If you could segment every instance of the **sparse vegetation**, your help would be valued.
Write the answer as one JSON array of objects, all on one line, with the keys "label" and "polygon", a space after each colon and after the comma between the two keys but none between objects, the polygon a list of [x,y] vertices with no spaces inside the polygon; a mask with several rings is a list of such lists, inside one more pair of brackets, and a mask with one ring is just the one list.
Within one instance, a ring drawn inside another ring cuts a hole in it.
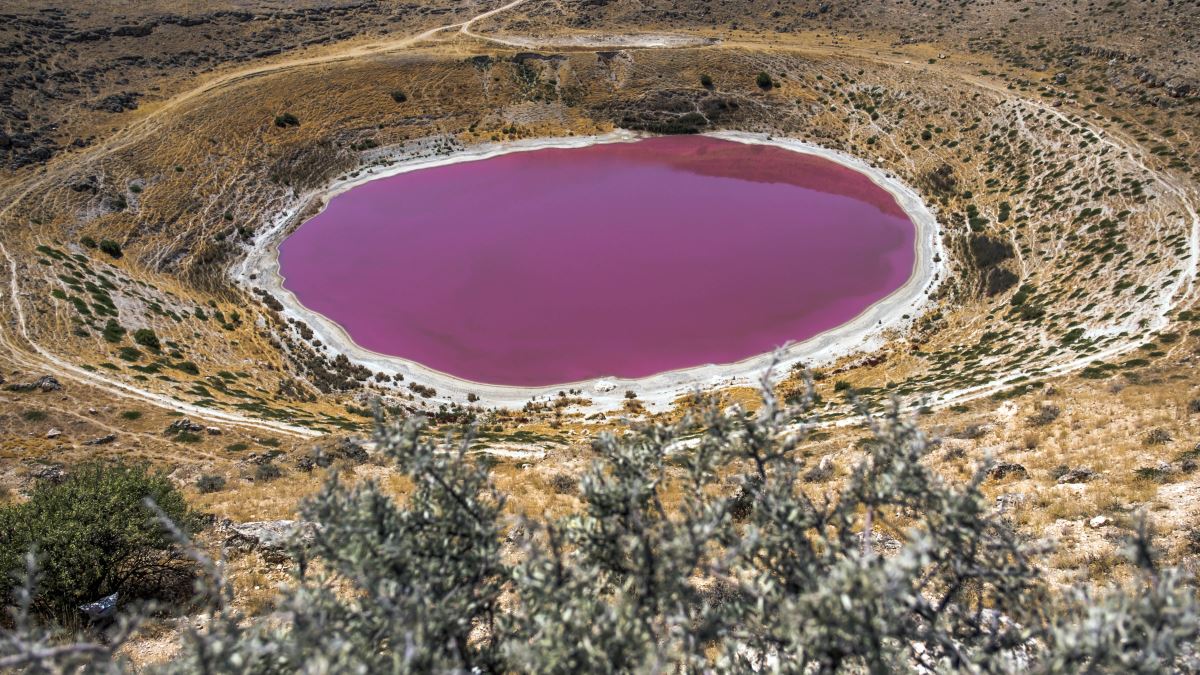
[{"label": "sparse vegetation", "polygon": [[204,474],[199,477],[196,482],[197,490],[201,493],[211,493],[220,491],[224,489],[226,485],[226,481],[223,476],[211,474]]},{"label": "sparse vegetation", "polygon": [[[657,663],[706,667],[725,662],[750,666],[770,654],[800,669],[890,671],[897,663],[962,661],[1000,672],[1079,670],[1106,672],[1183,668],[1200,633],[1200,605],[1184,574],[1159,565],[1144,521],[1135,522],[1127,557],[1095,556],[1086,565],[1094,576],[1124,564],[1138,577],[1135,589],[1048,596],[1028,550],[1003,517],[992,514],[980,490],[986,466],[966,483],[942,481],[921,463],[930,446],[922,433],[895,412],[875,421],[865,455],[819,510],[798,486],[803,464],[790,426],[801,409],[775,410],[769,402],[759,416],[727,415],[714,408],[678,426],[603,437],[596,443],[598,462],[580,482],[581,514],[552,523],[526,522],[516,561],[502,552],[504,499],[491,485],[487,471],[458,450],[434,444],[418,419],[379,432],[380,447],[414,485],[406,500],[392,501],[373,481],[349,487],[333,479],[304,506],[303,519],[314,522],[309,550],[332,574],[304,574],[303,567],[277,602],[294,619],[285,625],[251,619],[230,607],[224,593],[204,593],[211,619],[204,632],[192,632],[167,669],[193,673],[205,663],[215,672],[268,663],[290,671],[323,658],[332,671],[381,671],[401,660],[415,672],[494,670],[508,672],[643,670]],[[667,444],[703,429],[698,447],[671,460],[681,471],[667,472]],[[717,466],[740,466],[735,495],[717,489]],[[661,502],[669,490],[680,503],[667,512]],[[216,590],[220,571],[213,566],[206,586]],[[904,530],[892,529],[903,512]],[[867,628],[886,626],[886,637]],[[22,644],[19,631],[8,642]]]}]

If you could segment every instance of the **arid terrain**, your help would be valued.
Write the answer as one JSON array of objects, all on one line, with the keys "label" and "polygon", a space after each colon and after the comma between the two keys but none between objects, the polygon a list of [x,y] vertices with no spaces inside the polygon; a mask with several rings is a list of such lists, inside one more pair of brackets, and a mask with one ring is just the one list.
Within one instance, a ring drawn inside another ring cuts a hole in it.
[{"label": "arid terrain", "polygon": [[[1122,579],[1117,534],[1141,508],[1148,511],[1171,560],[1190,567],[1200,560],[1200,320],[1196,286],[1200,247],[1200,44],[1200,3],[1177,0],[1070,3],[721,1],[465,2],[99,2],[84,6],[16,0],[0,11],[0,498],[19,501],[32,485],[91,457],[145,460],[170,472],[196,506],[232,523],[290,518],[330,471],[407,490],[372,454],[373,405],[388,419],[426,413],[442,434],[475,423],[472,451],[487,457],[512,513],[567,513],[579,504],[570,482],[590,463],[590,437],[645,420],[678,418],[691,400],[618,395],[601,405],[595,391],[564,391],[505,405],[370,367],[330,348],[244,264],[277,234],[313,211],[327,186],[407,161],[444,157],[488,143],[611,133],[745,132],[796,139],[855,157],[916,190],[937,219],[942,276],[918,311],[850,353],[811,366],[820,403],[807,452],[813,494],[841,478],[867,436],[850,398],[877,411],[896,399],[941,440],[932,462],[946,477],[965,480],[985,458],[997,462],[984,488],[1022,532],[1051,546],[1041,563],[1052,581]],[[265,607],[281,567],[251,553],[232,561],[239,597],[249,607]],[[719,392],[731,405],[756,406],[753,384],[741,380]],[[770,384],[785,398],[801,388],[801,368],[778,370]],[[224,489],[201,493],[195,482],[208,474],[226,478]],[[147,637],[138,658],[152,661],[170,653]]]}]

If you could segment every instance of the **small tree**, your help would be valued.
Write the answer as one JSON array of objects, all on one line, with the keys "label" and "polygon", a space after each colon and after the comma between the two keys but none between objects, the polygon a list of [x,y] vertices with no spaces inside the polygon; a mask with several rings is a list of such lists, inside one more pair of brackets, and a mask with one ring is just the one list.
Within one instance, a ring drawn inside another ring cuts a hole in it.
[{"label": "small tree", "polygon": [[99,243],[99,249],[113,258],[118,259],[124,255],[120,244],[110,239],[102,239]]},{"label": "small tree", "polygon": [[190,588],[191,567],[171,536],[156,520],[144,501],[151,498],[180,527],[191,532],[199,523],[174,485],[164,474],[151,473],[145,466],[109,465],[96,463],[74,468],[62,484],[38,483],[28,502],[0,508],[0,567],[5,595],[13,588],[27,553],[33,549],[40,560],[38,592],[33,600],[35,611],[44,616],[75,617],[79,606],[118,591],[123,599],[176,597]]},{"label": "small tree", "polygon": [[119,343],[127,332],[114,318],[109,318],[106,323],[102,332],[104,339],[111,343]]},{"label": "small tree", "polygon": [[154,331],[149,328],[142,328],[136,330],[133,334],[133,339],[136,343],[156,352],[161,350],[161,346],[160,342]]}]

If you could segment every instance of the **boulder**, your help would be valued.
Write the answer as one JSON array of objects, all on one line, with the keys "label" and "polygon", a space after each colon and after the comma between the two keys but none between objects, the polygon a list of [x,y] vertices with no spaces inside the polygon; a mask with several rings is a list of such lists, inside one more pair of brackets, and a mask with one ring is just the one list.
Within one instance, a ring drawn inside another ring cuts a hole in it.
[{"label": "boulder", "polygon": [[293,542],[305,547],[311,545],[315,537],[315,524],[303,521],[285,520],[257,521],[230,525],[231,532],[224,542],[225,553],[233,552],[246,553],[257,550],[264,559],[273,562],[286,562],[290,557],[290,553]]},{"label": "boulder", "polygon": [[45,375],[31,382],[25,383],[16,383],[7,385],[6,390],[18,392],[25,392],[40,391],[45,393],[62,390],[62,386],[53,376]]},{"label": "boulder", "polygon": [[117,438],[116,434],[109,434],[107,435],[85,441],[81,444],[87,446],[96,446],[108,444],[114,442]]},{"label": "boulder", "polygon": [[[903,545],[903,542],[896,538],[876,530],[872,530],[870,538],[870,546],[874,554],[885,556],[899,552]],[[859,532],[852,535],[861,547],[865,533]]]},{"label": "boulder", "polygon": [[1021,506],[1026,500],[1025,495],[1018,493],[1005,493],[997,496],[995,502],[995,508],[998,514],[1002,514],[1010,512]]},{"label": "boulder", "polygon": [[1098,474],[1089,468],[1083,467],[1070,469],[1057,478],[1057,483],[1062,484],[1085,483],[1093,479]]},{"label": "boulder", "polygon": [[53,484],[60,484],[68,477],[65,471],[61,466],[55,465],[41,465],[31,469],[29,476],[36,481],[44,481]]},{"label": "boulder", "polygon": [[1028,478],[1028,471],[1023,465],[1010,462],[1002,462],[993,466],[988,472],[988,477],[993,479],[1000,480],[1011,476],[1015,476],[1021,478]]},{"label": "boulder", "polygon": [[803,475],[803,480],[808,483],[823,482],[829,479],[834,474],[834,465],[831,456],[823,456],[818,464]]},{"label": "boulder", "polygon": [[177,433],[188,432],[197,433],[205,430],[205,427],[192,421],[188,418],[180,418],[169,425],[166,430],[166,433]]},{"label": "boulder", "polygon": [[80,609],[90,620],[95,621],[110,618],[115,614],[118,605],[119,593],[113,593],[94,602],[80,606]]}]

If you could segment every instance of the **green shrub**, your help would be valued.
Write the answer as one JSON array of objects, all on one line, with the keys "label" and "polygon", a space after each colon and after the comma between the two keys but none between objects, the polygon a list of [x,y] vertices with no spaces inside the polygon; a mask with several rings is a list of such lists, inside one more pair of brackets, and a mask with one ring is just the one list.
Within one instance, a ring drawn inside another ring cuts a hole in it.
[{"label": "green shrub", "polygon": [[200,475],[196,482],[196,486],[199,492],[204,493],[211,493],[219,491],[225,488],[226,484],[226,480],[223,476],[210,474]]},{"label": "green shrub", "polygon": [[156,352],[161,351],[161,345],[157,336],[153,330],[148,328],[143,328],[136,330],[133,334],[133,338],[134,342]]},{"label": "green shrub", "polygon": [[768,90],[773,88],[774,84],[770,75],[765,72],[759,72],[756,78],[756,82],[757,86],[764,90]]},{"label": "green shrub", "polygon": [[299,126],[300,124],[299,119],[293,114],[289,112],[285,112],[275,117],[274,124],[278,127],[283,128],[295,126]]},{"label": "green shrub", "polygon": [[95,249],[98,245],[95,239],[90,236],[83,236],[80,240],[80,244],[87,248],[91,249]]},{"label": "green shrub", "polygon": [[700,77],[700,82],[702,87],[709,89],[713,88],[714,84],[713,80],[711,76],[707,74],[702,74]]},{"label": "green shrub", "polygon": [[142,598],[178,599],[190,593],[192,567],[143,501],[150,498],[184,531],[194,530],[199,522],[170,480],[163,474],[152,473],[144,466],[91,464],[73,468],[61,484],[38,483],[27,502],[0,508],[0,575],[4,575],[3,593],[7,594],[17,581],[11,574],[22,568],[25,555],[35,548],[40,562],[40,577],[34,601],[38,615],[74,618],[80,605],[119,591],[122,602]]},{"label": "green shrub", "polygon": [[395,103],[405,103],[408,99],[406,93],[400,90],[396,90],[391,93],[391,97]]},{"label": "green shrub", "polygon": [[142,411],[132,410],[120,412],[120,417],[125,420],[134,421],[140,419],[143,415]]},{"label": "green shrub", "polygon": [[49,416],[44,411],[38,410],[27,410],[22,413],[21,416],[24,421],[35,422],[44,421]]},{"label": "green shrub", "polygon": [[111,343],[119,343],[127,332],[115,319],[109,318],[104,327],[102,334],[105,340]]},{"label": "green shrub", "polygon": [[130,346],[119,348],[118,353],[119,358],[126,361],[136,361],[140,359],[142,355],[141,351],[134,347]]},{"label": "green shrub", "polygon": [[254,475],[255,482],[268,482],[281,477],[282,471],[278,466],[271,462],[266,462],[257,466]]},{"label": "green shrub", "polygon": [[99,243],[99,249],[113,258],[120,259],[123,255],[122,247],[116,242],[110,239],[102,239]]}]

